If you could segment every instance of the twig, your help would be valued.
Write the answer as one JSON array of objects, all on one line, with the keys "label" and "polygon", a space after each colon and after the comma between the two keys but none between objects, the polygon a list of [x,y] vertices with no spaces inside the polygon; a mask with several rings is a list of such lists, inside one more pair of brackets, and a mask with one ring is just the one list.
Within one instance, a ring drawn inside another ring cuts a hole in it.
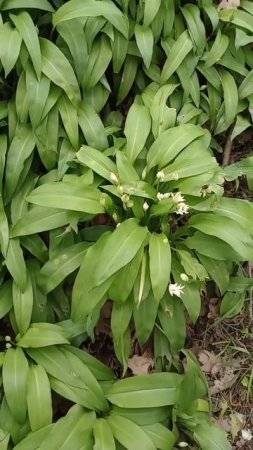
[{"label": "twig", "polygon": [[222,164],[224,165],[228,165],[230,162],[231,155],[233,143],[232,136],[233,131],[235,123],[234,125],[234,123],[229,127],[227,139],[224,150],[223,155],[223,159]]}]

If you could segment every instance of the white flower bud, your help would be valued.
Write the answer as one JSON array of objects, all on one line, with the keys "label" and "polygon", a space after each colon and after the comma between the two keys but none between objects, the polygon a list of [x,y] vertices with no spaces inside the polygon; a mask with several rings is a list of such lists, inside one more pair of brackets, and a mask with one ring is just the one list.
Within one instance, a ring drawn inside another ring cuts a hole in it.
[{"label": "white flower bud", "polygon": [[146,166],[143,170],[141,177],[143,181],[146,177],[147,173],[147,168]]},{"label": "white flower bud", "polygon": [[183,441],[179,442],[177,445],[179,446],[177,447],[184,448],[188,447],[188,443]]},{"label": "white flower bud", "polygon": [[117,229],[121,224],[122,223],[118,223],[116,226]]},{"label": "white flower bud", "polygon": [[123,194],[121,198],[122,202],[125,203],[129,202],[130,198],[129,195],[125,194]]},{"label": "white flower bud", "polygon": [[168,243],[168,239],[166,238],[164,238],[163,241],[163,243],[167,244]]},{"label": "white flower bud", "polygon": [[113,220],[116,222],[118,221],[118,217],[116,213],[114,212],[112,215]]},{"label": "white flower bud", "polygon": [[100,205],[104,207],[106,206],[106,201],[104,197],[101,197],[100,200]]},{"label": "white flower bud", "polygon": [[118,185],[117,188],[117,192],[122,195],[124,192],[123,186],[122,185]]},{"label": "white flower bud", "polygon": [[7,335],[6,337],[5,335],[5,340],[6,342],[10,342],[11,341],[11,337]]},{"label": "white flower bud", "polygon": [[163,196],[164,199],[168,199],[168,198],[172,197],[172,193],[168,192],[169,193],[164,193]]},{"label": "white flower bud", "polygon": [[126,204],[126,205],[128,208],[132,208],[134,203],[132,200],[129,200]]},{"label": "white flower bud", "polygon": [[180,275],[181,280],[186,282],[189,281],[189,277],[186,275],[188,274],[182,273]]},{"label": "white flower bud", "polygon": [[162,182],[162,180],[163,182],[165,178],[165,174],[163,170],[159,171],[158,171],[156,176],[158,180]]},{"label": "white flower bud", "polygon": [[11,343],[6,343],[5,348],[6,346],[6,349],[12,348],[12,347]]},{"label": "white flower bud", "polygon": [[149,209],[149,204],[145,201],[143,204],[143,210],[146,211]]},{"label": "white flower bud", "polygon": [[110,179],[113,183],[117,184],[119,183],[119,179],[117,175],[111,172],[110,175]]},{"label": "white flower bud", "polygon": [[157,198],[160,202],[164,197],[164,194],[163,194],[159,192],[157,194]]}]

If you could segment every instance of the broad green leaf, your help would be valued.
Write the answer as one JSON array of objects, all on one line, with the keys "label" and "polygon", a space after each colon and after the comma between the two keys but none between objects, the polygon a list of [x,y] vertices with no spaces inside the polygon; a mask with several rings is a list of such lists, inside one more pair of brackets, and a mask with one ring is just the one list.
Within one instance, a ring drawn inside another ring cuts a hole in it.
[{"label": "broad green leaf", "polygon": [[231,21],[234,24],[240,27],[250,31],[251,33],[253,32],[252,15],[244,11],[238,9],[237,11],[237,9],[233,11],[233,17]]},{"label": "broad green leaf", "polygon": [[28,379],[27,399],[28,413],[29,419],[32,431],[36,431],[48,425],[52,422],[52,410],[51,391],[49,382],[48,377],[45,370],[42,366],[38,365],[29,366]]},{"label": "broad green leaf", "polygon": [[123,151],[117,151],[116,154],[116,162],[119,179],[121,184],[126,184],[130,181],[128,180],[135,181],[139,181],[140,178],[137,172],[131,163],[126,155]]},{"label": "broad green leaf", "polygon": [[141,345],[146,343],[151,335],[153,331],[155,324],[157,314],[158,304],[153,295],[151,289],[144,301],[141,301],[139,305],[135,305],[134,311],[133,316],[134,314],[134,321],[136,330],[136,334],[139,342]]},{"label": "broad green leaf", "polygon": [[28,12],[24,11],[17,15],[10,14],[10,17],[15,26],[18,30],[24,41],[31,58],[38,80],[41,74],[41,55],[40,46],[36,29],[32,19]]},{"label": "broad green leaf", "polygon": [[114,31],[114,40],[111,42],[112,48],[113,71],[117,74],[119,73],[124,62],[127,54],[128,45],[128,41],[119,31],[115,30]]},{"label": "broad green leaf", "polygon": [[205,27],[201,19],[200,14],[200,9],[196,5],[192,4],[187,4],[181,9],[187,24],[189,33],[196,49],[198,55],[202,56],[206,43],[206,36]]},{"label": "broad green leaf", "polygon": [[120,303],[114,302],[113,305],[111,316],[111,327],[113,335],[114,340],[118,340],[125,332],[129,325],[132,316],[133,306],[132,302],[130,301],[126,301],[128,302]]},{"label": "broad green leaf", "polygon": [[174,127],[167,130],[160,134],[158,138],[154,142],[150,148],[147,156],[148,170],[157,165],[161,168],[165,166],[173,159],[188,145],[193,141],[205,133],[202,128],[192,124],[185,124],[178,127]]},{"label": "broad green leaf", "polygon": [[14,138],[12,141],[8,151],[6,165],[6,182],[5,186],[7,195],[9,199],[12,197],[15,191],[20,177],[25,165],[26,160],[29,158],[33,151],[35,146],[35,141],[32,129],[29,125],[22,125],[16,133]]},{"label": "broad green leaf", "polygon": [[194,430],[194,437],[199,444],[203,450],[231,450],[231,446],[226,437],[224,430],[213,424],[209,422],[203,422],[198,424]]},{"label": "broad green leaf", "polygon": [[109,287],[112,281],[111,279],[106,280],[105,282],[98,286],[96,286],[96,280],[94,276],[96,272],[101,253],[109,238],[108,233],[104,233],[96,243],[87,250],[75,281],[72,293],[72,305],[71,316],[74,321],[84,320],[89,313],[96,307],[103,298]]},{"label": "broad green leaf", "polygon": [[158,311],[158,315],[164,334],[167,338],[170,346],[170,351],[172,355],[177,355],[179,351],[181,351],[184,346],[186,337],[186,323],[184,306],[181,302],[175,301],[173,297],[167,293],[161,303],[161,306]]},{"label": "broad green leaf", "polygon": [[62,120],[65,129],[70,142],[75,150],[76,149],[78,148],[79,137],[78,128],[78,119],[77,112],[75,108],[71,102],[65,94],[63,94],[58,101],[59,110]]},{"label": "broad green leaf", "polygon": [[240,292],[245,291],[253,285],[253,281],[252,278],[244,277],[230,277],[230,278],[227,290],[229,291],[236,292]]},{"label": "broad green leaf", "polygon": [[42,267],[40,272],[38,281],[44,293],[48,293],[61,283],[67,276],[78,268],[81,264],[83,260],[85,254],[89,245],[85,242],[81,242],[62,249],[58,252]]},{"label": "broad green leaf", "polygon": [[186,274],[190,276],[193,280],[197,280],[198,279],[202,281],[204,281],[208,278],[208,274],[206,270],[191,253],[185,250],[178,249],[177,252],[179,254],[181,263],[184,269]]},{"label": "broad green leaf", "polygon": [[86,186],[85,188],[66,182],[52,182],[41,185],[37,188],[28,196],[27,200],[32,203],[40,206],[65,209],[73,211],[79,211],[91,214],[96,214],[103,213],[104,210],[100,203],[100,193],[94,186]]},{"label": "broad green leaf", "polygon": [[117,105],[119,105],[127,96],[134,82],[136,76],[138,61],[137,57],[128,54],[125,59],[124,66],[122,74],[121,81],[119,88],[117,101]]},{"label": "broad green leaf", "polygon": [[174,127],[176,120],[176,109],[167,107],[167,102],[168,98],[173,92],[177,86],[176,84],[167,84],[161,87],[156,93],[154,97],[150,106],[150,112],[152,119],[152,131],[155,138],[156,138],[164,131],[168,128]]},{"label": "broad green leaf", "polygon": [[27,330],[30,324],[32,314],[33,304],[33,292],[31,280],[29,275],[27,274],[26,278],[26,282],[25,289],[22,291],[20,287],[14,281],[13,286],[13,303],[15,319],[18,328],[21,335],[23,335]]},{"label": "broad green leaf", "polygon": [[107,397],[111,403],[124,408],[148,408],[171,405],[175,404],[177,401],[180,385],[182,378],[180,375],[172,373],[155,373],[153,374],[137,376],[118,381],[112,387],[107,394]]},{"label": "broad green leaf", "polygon": [[54,83],[59,86],[64,90],[68,97],[71,102],[75,105],[80,99],[80,92],[77,80],[74,72],[68,60],[58,47],[50,41],[44,38],[40,38],[40,43],[42,58],[42,72]]},{"label": "broad green leaf", "polygon": [[150,27],[146,27],[142,25],[136,24],[135,27],[135,32],[136,42],[146,67],[149,68],[149,67],[151,63],[153,52],[154,39],[152,31]]},{"label": "broad green leaf", "polygon": [[18,341],[18,346],[25,348],[38,348],[45,347],[58,344],[68,344],[69,342],[63,335],[57,332],[53,329],[51,332],[49,323],[46,330],[41,330],[40,324],[32,324],[28,330],[23,335]]},{"label": "broad green leaf", "polygon": [[96,284],[99,285],[108,279],[115,273],[131,261],[141,247],[148,234],[147,228],[139,226],[137,219],[128,219],[123,222],[111,235],[106,242],[99,259],[94,277]]},{"label": "broad green leaf", "polygon": [[95,442],[93,450],[114,450],[116,449],[113,434],[110,426],[106,420],[102,418],[96,420],[93,427],[93,433]]},{"label": "broad green leaf", "polygon": [[93,17],[102,16],[110,22],[119,31],[127,38],[128,36],[128,24],[127,20],[120,10],[116,6],[112,1],[102,2],[98,5],[97,1],[93,0],[86,0],[84,4],[82,0],[71,0],[65,4],[57,10],[53,17],[53,23],[55,27],[61,22],[75,18],[88,17]]},{"label": "broad green leaf", "polygon": [[126,120],[124,132],[127,139],[126,155],[128,156],[130,162],[133,164],[144,146],[150,131],[151,127],[151,120],[149,112],[147,107],[134,103],[129,110]]},{"label": "broad green leaf", "polygon": [[11,310],[13,302],[12,301],[12,284],[10,279],[0,286],[0,318],[2,318]]},{"label": "broad green leaf", "polygon": [[131,261],[121,269],[117,272],[117,276],[115,276],[109,289],[109,295],[111,299],[117,302],[125,302],[129,296],[131,292],[135,282],[139,270],[143,255],[143,246],[140,249]]},{"label": "broad green leaf", "polygon": [[221,317],[225,319],[226,319],[232,318],[238,315],[241,311],[243,307],[245,299],[245,292],[226,292],[226,293],[222,299],[220,310]]},{"label": "broad green leaf", "polygon": [[[0,25],[0,60],[4,68],[5,74],[6,78],[13,68],[19,56],[22,38],[19,32],[11,26],[10,21]],[[2,11],[2,6],[1,9]]]},{"label": "broad green leaf", "polygon": [[195,228],[204,233],[218,238],[222,240],[228,244],[242,257],[246,259],[251,259],[253,251],[251,242],[249,236],[239,224],[233,220],[227,217],[222,217],[211,213],[207,214],[200,213],[196,215],[189,220],[189,225]]},{"label": "broad green leaf", "polygon": [[252,222],[253,216],[253,209],[251,203],[247,201],[235,198],[229,198],[223,197],[225,198],[221,198],[215,210],[215,213],[220,216],[228,217],[232,219],[245,228],[248,233],[253,234],[253,226]]},{"label": "broad green leaf", "polygon": [[237,114],[238,104],[238,92],[235,80],[233,76],[227,71],[222,71],[220,72],[222,87],[223,87],[224,95],[225,110],[226,122],[229,126]]},{"label": "broad green leaf", "polygon": [[217,61],[219,61],[225,52],[229,44],[229,39],[227,35],[221,33],[220,28],[217,33],[213,44],[210,50],[207,55],[205,62],[206,67],[210,67],[214,65]]},{"label": "broad green leaf", "polygon": [[114,351],[116,356],[118,360],[121,364],[123,368],[123,377],[124,377],[127,371],[128,367],[128,361],[130,357],[131,353],[131,337],[130,330],[128,327],[125,332],[118,339],[114,339]]},{"label": "broad green leaf", "polygon": [[68,224],[70,220],[67,212],[60,209],[43,207],[38,206],[34,206],[16,223],[12,229],[11,234],[12,237],[23,236],[41,232],[46,231],[60,227]]},{"label": "broad green leaf", "polygon": [[158,234],[152,233],[150,238],[149,245],[149,258],[150,276],[152,288],[156,301],[159,302],[163,296],[165,292],[168,285],[170,279],[171,263],[171,254],[170,245],[166,236],[164,233]]},{"label": "broad green leaf", "polygon": [[36,234],[35,234],[31,236],[23,236],[21,239],[21,245],[26,249],[41,262],[44,263],[47,261],[48,257],[48,250],[46,245],[42,239]]},{"label": "broad green leaf", "polygon": [[253,70],[251,70],[243,80],[239,88],[239,98],[242,99],[243,99],[253,94],[253,89],[252,85],[253,81]]},{"label": "broad green leaf", "polygon": [[84,79],[82,83],[88,90],[94,88],[99,81],[104,75],[112,57],[112,52],[109,38],[104,35],[102,35],[99,40],[95,41],[92,47],[91,55],[90,53],[89,58],[88,66],[86,70]]},{"label": "broad green leaf", "polygon": [[[193,282],[189,283],[186,283],[184,287],[184,292],[182,296],[182,301],[184,305],[187,310],[192,321],[195,323],[198,318],[200,314],[201,308],[201,304],[200,287],[198,282]],[[182,280],[178,280],[178,282],[180,281]]]},{"label": "broad green leaf", "polygon": [[102,122],[99,116],[95,111],[93,107],[86,103],[87,102],[82,101],[79,106],[78,111],[78,119],[80,127],[86,140],[88,145],[95,148],[99,150],[103,150],[109,147],[109,146],[105,130]]},{"label": "broad green leaf", "polygon": [[45,76],[41,76],[40,80],[38,80],[32,67],[29,63],[26,68],[26,86],[27,90],[29,114],[33,128],[35,128],[39,125],[48,95],[49,95],[50,85],[50,80]]},{"label": "broad green leaf", "polygon": [[176,439],[175,435],[165,426],[160,423],[155,423],[151,425],[147,425],[141,428],[145,431],[152,441],[157,449],[166,450],[173,450]]},{"label": "broad green leaf", "polygon": [[156,450],[156,448],[152,441],[146,433],[137,425],[133,422],[125,418],[120,416],[112,415],[106,419],[109,425],[116,440],[120,442],[127,450],[136,450],[136,445],[137,441],[139,450]]},{"label": "broad green leaf", "polygon": [[111,174],[117,174],[117,167],[110,158],[100,151],[88,146],[83,145],[79,151],[77,152],[76,156],[80,163],[88,167],[101,176],[111,182]]},{"label": "broad green leaf", "polygon": [[167,59],[162,70],[161,77],[161,82],[164,83],[168,81],[169,79],[178,68],[183,61],[187,54],[192,50],[193,46],[190,38],[187,31],[184,31],[175,42],[172,47],[167,57]]},{"label": "broad green leaf", "polygon": [[25,420],[27,411],[27,391],[28,363],[22,349],[18,348],[11,348],[7,350],[5,356],[3,366],[3,386],[7,402],[11,412],[19,424],[23,424]]},{"label": "broad green leaf", "polygon": [[5,263],[9,272],[12,276],[14,280],[22,291],[24,291],[26,286],[26,266],[22,250],[20,246],[19,239],[10,239],[7,253]]},{"label": "broad green leaf", "polygon": [[221,261],[218,261],[211,258],[206,257],[202,255],[198,254],[198,257],[210,276],[215,282],[218,286],[222,295],[224,294],[228,287],[230,278],[228,268],[225,262]]},{"label": "broad green leaf", "polygon": [[115,377],[113,370],[102,363],[96,358],[92,356],[86,351],[75,347],[69,346],[67,350],[75,354],[90,370],[98,381],[109,381],[114,379]]},{"label": "broad green leaf", "polygon": [[83,81],[83,77],[87,67],[88,55],[88,51],[87,46],[84,29],[82,23],[78,19],[74,19],[69,21],[63,22],[57,25],[57,30],[68,46],[70,50],[72,56],[75,69],[79,82]]},{"label": "broad green leaf", "polygon": [[234,251],[233,248],[222,240],[214,236],[208,235],[198,231],[192,237],[188,237],[185,241],[185,244],[188,248],[196,250],[201,254],[216,260],[225,261],[227,260],[232,261],[240,261],[244,259]]},{"label": "broad green leaf", "polygon": [[145,1],[144,10],[144,17],[143,22],[144,20],[144,26],[150,26],[152,23],[159,9],[161,4],[161,0],[147,0]]},{"label": "broad green leaf", "polygon": [[0,200],[0,241],[1,251],[4,257],[6,258],[9,242],[9,227],[7,217],[5,213],[3,203],[1,197]]},{"label": "broad green leaf", "polygon": [[40,446],[44,439],[46,437],[50,430],[53,426],[53,424],[46,426],[35,432],[28,433],[26,437],[14,447],[15,449],[16,450],[33,450],[39,446]]},{"label": "broad green leaf", "polygon": [[28,8],[35,9],[40,9],[46,11],[53,12],[54,10],[50,3],[46,0],[4,0],[2,7],[1,5],[1,10],[20,9]]},{"label": "broad green leaf", "polygon": [[170,407],[166,407],[144,408],[133,408],[135,409],[127,408],[121,408],[113,405],[112,409],[112,413],[126,418],[130,420],[140,426],[151,425],[155,423],[163,422],[167,420],[170,414]]}]

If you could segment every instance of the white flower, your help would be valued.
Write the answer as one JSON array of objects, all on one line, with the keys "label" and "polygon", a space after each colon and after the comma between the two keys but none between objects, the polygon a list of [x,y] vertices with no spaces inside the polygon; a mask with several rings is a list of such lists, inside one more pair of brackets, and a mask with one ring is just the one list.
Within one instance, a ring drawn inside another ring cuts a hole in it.
[{"label": "white flower", "polygon": [[253,436],[250,430],[246,429],[244,429],[240,432],[242,433],[242,438],[246,441],[250,441],[253,437]]},{"label": "white flower", "polygon": [[143,210],[146,211],[149,209],[149,204],[145,201],[143,204]]},{"label": "white flower", "polygon": [[117,189],[118,193],[122,195],[124,192],[123,186],[119,185],[118,185]]},{"label": "white flower", "polygon": [[182,215],[187,214],[189,210],[189,206],[187,204],[183,203],[178,203],[177,205],[177,209],[176,214],[178,214]]},{"label": "white flower", "polygon": [[189,281],[189,277],[186,275],[188,274],[182,273],[180,275],[181,280],[186,282]]},{"label": "white flower", "polygon": [[180,191],[179,191],[175,194],[172,193],[171,196],[174,202],[177,203],[184,203],[185,201],[185,200]]},{"label": "white flower", "polygon": [[184,448],[188,447],[188,443],[183,441],[178,443],[178,447],[183,448]]},{"label": "white flower", "polygon": [[134,204],[133,200],[130,199],[126,204],[126,205],[128,208],[132,208]]},{"label": "white flower", "polygon": [[116,222],[118,221],[118,217],[116,213],[114,212],[112,215],[113,220]]},{"label": "white flower", "polygon": [[174,172],[172,175],[173,180],[178,180],[179,178],[179,176],[177,172]]},{"label": "white flower", "polygon": [[130,199],[129,195],[125,194],[123,194],[123,197],[122,195],[121,199],[123,203],[128,203]]},{"label": "white flower", "polygon": [[117,184],[119,183],[119,179],[117,175],[111,172],[110,175],[110,179],[113,183]]},{"label": "white flower", "polygon": [[164,197],[164,194],[163,194],[159,192],[157,194],[157,198],[160,202]]},{"label": "white flower", "polygon": [[117,229],[121,224],[120,221],[116,226]]},{"label": "white flower", "polygon": [[6,337],[5,335],[5,340],[6,342],[10,342],[11,341],[11,337],[7,335]]},{"label": "white flower", "polygon": [[171,296],[175,295],[175,296],[179,297],[183,294],[184,286],[183,286],[179,284],[175,283],[176,284],[170,284],[169,287],[169,292]]},{"label": "white flower", "polygon": [[169,193],[164,193],[163,196],[164,199],[167,199],[171,197],[172,195],[172,193],[168,192]]},{"label": "white flower", "polygon": [[6,349],[8,349],[12,347],[11,343],[6,343],[5,347],[6,345]]},{"label": "white flower", "polygon": [[160,171],[156,173],[158,174],[156,176],[159,181],[164,181],[165,177],[165,175],[163,170]]}]

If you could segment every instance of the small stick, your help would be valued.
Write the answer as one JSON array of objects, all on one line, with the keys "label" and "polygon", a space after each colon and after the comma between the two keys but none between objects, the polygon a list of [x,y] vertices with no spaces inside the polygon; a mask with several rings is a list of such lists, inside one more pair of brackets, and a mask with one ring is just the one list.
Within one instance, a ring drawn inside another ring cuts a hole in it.
[{"label": "small stick", "polygon": [[233,124],[229,127],[227,139],[225,146],[223,155],[223,159],[222,163],[224,166],[229,164],[230,162],[231,155],[233,142],[232,139],[232,135],[234,127],[234,124]]}]

